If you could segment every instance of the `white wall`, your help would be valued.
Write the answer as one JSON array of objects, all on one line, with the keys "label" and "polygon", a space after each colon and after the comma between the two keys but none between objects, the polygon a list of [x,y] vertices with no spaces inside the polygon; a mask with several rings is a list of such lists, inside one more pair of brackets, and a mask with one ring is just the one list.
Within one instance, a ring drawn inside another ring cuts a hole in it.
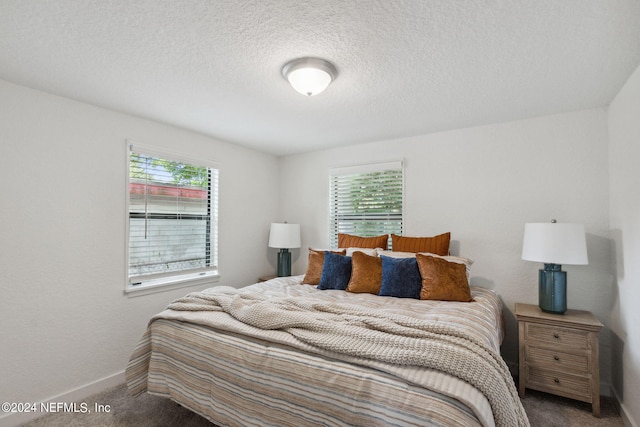
[{"label": "white wall", "polygon": [[172,127],[99,108],[0,81],[0,264],[0,401],[39,402],[122,372],[151,315],[161,311],[173,299],[195,289],[187,288],[132,298],[123,295],[126,263],[124,258],[126,215],[125,211],[126,139],[132,138],[142,143],[158,145],[191,155],[218,161],[220,166],[219,261],[222,284],[237,286],[254,283],[259,276],[274,270],[267,244],[269,224],[277,219],[278,158]]},{"label": "white wall", "polygon": [[[192,289],[183,289],[133,298],[124,297],[125,163],[124,139],[128,138],[218,160],[221,166],[220,223],[221,284],[238,286],[254,282],[256,277],[274,270],[275,251],[267,248],[269,222],[285,220],[302,224],[303,249],[294,251],[294,273],[303,273],[306,267],[306,246],[328,246],[328,167],[399,159],[406,161],[406,235],[431,235],[451,230],[454,253],[475,259],[471,283],[498,290],[506,306],[507,336],[502,351],[509,362],[517,361],[515,318],[512,313],[515,302],[537,303],[537,270],[541,265],[520,260],[524,222],[551,220],[582,222],[586,227],[590,265],[564,267],[569,276],[569,307],[591,310],[606,324],[601,337],[601,382],[610,384],[636,420],[640,417],[631,404],[640,400],[640,339],[631,327],[638,324],[638,266],[638,172],[633,161],[638,158],[640,79],[638,70],[611,106],[608,122],[606,112],[598,109],[336,149],[278,159],[201,135],[21,87],[0,80],[0,338],[0,401],[40,401],[51,397],[72,395],[74,389],[121,373],[150,316],[164,308],[168,302]],[[615,246],[609,241],[609,213]],[[611,382],[610,365],[616,366]]]},{"label": "white wall", "polygon": [[[589,266],[563,266],[568,273],[568,308],[591,310],[607,325],[613,300],[608,233],[608,199],[607,122],[605,110],[597,109],[389,141],[385,141],[282,158],[281,186],[286,189],[281,198],[282,213],[291,221],[301,223],[303,247],[328,247],[328,171],[329,167],[401,159],[405,160],[405,235],[428,236],[451,230],[453,242],[452,252],[475,260],[472,272],[471,284],[496,289],[502,296],[506,310],[507,334],[502,353],[508,362],[517,362],[517,327],[513,311],[515,302],[537,303],[537,271],[543,265],[521,260],[523,230],[525,222],[546,222],[554,218],[561,222],[576,222],[586,224]],[[607,326],[601,335],[602,383],[609,384],[609,331]],[[306,250],[300,250],[294,262],[294,273],[304,273],[306,266]]]},{"label": "white wall", "polygon": [[638,307],[640,300],[640,128],[640,68],[637,68],[610,106],[609,110],[610,176],[610,226],[614,243],[612,253],[616,281],[614,289],[615,301],[611,315],[613,367],[612,372],[612,383],[614,392],[621,404],[624,414],[631,425],[640,426],[640,345],[640,311]]}]

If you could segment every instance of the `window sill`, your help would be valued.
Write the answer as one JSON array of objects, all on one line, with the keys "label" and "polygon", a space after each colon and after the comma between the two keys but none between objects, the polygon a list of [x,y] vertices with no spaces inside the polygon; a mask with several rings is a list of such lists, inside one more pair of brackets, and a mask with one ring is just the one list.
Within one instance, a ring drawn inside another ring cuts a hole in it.
[{"label": "window sill", "polygon": [[134,285],[128,284],[124,292],[129,297],[136,297],[161,292],[187,287],[209,284],[213,285],[219,281],[220,276],[217,271],[211,271],[209,272],[183,275],[145,281]]}]

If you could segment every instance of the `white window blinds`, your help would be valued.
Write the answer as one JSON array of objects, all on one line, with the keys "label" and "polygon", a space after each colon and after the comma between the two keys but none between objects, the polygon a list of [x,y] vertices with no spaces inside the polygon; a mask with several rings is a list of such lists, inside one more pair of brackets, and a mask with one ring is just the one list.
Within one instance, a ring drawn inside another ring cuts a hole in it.
[{"label": "white window blinds", "polygon": [[331,247],[337,247],[337,233],[344,233],[366,237],[387,234],[402,234],[403,224],[403,166],[401,161],[341,168],[334,168],[330,170],[330,239]]},{"label": "white window blinds", "polygon": [[129,212],[129,237],[128,252],[130,285],[135,285],[147,280],[182,274],[213,270],[217,268],[217,220],[218,198],[218,169],[209,165],[138,146],[130,145],[129,160],[128,200]]}]

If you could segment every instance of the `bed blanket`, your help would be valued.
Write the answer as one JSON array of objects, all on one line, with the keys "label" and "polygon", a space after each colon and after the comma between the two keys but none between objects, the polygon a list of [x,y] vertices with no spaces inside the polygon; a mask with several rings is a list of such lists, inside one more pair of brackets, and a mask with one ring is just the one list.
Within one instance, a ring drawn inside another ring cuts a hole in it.
[{"label": "bed blanket", "polygon": [[[277,297],[243,293],[233,287],[217,287],[205,292],[192,293],[171,303],[166,310],[152,319],[170,319],[194,322],[220,329],[276,342],[337,359],[385,370],[397,376],[393,366],[417,366],[440,370],[472,384],[486,396],[492,408],[497,426],[528,426],[529,422],[517,394],[510,372],[499,354],[463,331],[450,326],[393,313],[375,312],[356,305],[321,301],[311,298]],[[199,312],[225,312],[229,317],[198,315]]]}]

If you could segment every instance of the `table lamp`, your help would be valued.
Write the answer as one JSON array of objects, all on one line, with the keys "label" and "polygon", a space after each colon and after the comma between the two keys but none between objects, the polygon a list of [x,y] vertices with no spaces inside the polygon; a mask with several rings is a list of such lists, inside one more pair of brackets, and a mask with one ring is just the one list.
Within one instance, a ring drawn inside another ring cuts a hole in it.
[{"label": "table lamp", "polygon": [[550,313],[563,314],[567,309],[567,277],[566,272],[561,270],[561,264],[578,265],[588,265],[588,260],[584,227],[582,224],[558,223],[553,219],[551,223],[529,223],[525,224],[522,259],[544,263],[544,269],[539,269],[539,306],[542,311]]},{"label": "table lamp", "polygon": [[288,249],[291,248],[298,248],[301,246],[300,235],[300,224],[290,224],[286,223],[272,223],[271,226],[268,246],[274,248],[279,248],[280,250],[277,260],[277,276],[282,277],[291,276],[291,254]]}]

